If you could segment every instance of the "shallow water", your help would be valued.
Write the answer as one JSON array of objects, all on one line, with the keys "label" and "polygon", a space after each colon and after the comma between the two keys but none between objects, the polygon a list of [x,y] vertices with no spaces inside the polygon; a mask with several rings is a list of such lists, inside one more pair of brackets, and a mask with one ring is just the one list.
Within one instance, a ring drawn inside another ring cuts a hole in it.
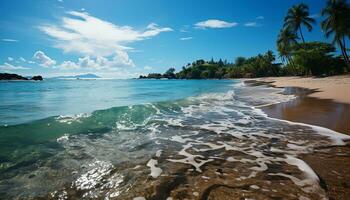
[{"label": "shallow water", "polygon": [[[343,140],[348,137],[323,128],[269,118],[258,107],[265,105],[292,100],[294,96],[281,94],[282,89],[268,88],[264,86],[248,87],[237,81],[151,81],[155,88],[162,88],[162,95],[146,98],[134,93],[137,99],[126,101],[124,106],[121,102],[112,108],[81,114],[57,116],[22,124],[4,126],[0,127],[1,139],[0,198],[30,198],[77,199],[86,198],[109,199],[132,199],[138,197],[148,199],[225,199],[229,198],[280,199],[324,199],[326,195],[315,172],[303,161],[298,158],[301,154],[310,154],[317,148],[343,144]],[[133,80],[138,87],[144,88],[144,81]],[[102,94],[106,98],[117,94]],[[137,89],[143,91],[147,94],[147,89]],[[82,109],[85,105],[77,106]],[[160,86],[165,83],[167,87]],[[93,109],[96,105],[91,104]]]}]

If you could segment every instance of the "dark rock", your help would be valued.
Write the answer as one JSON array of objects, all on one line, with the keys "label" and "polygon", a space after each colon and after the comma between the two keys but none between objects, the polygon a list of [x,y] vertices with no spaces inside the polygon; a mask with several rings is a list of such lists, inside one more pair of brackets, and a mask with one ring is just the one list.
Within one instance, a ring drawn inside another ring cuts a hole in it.
[{"label": "dark rock", "polygon": [[14,74],[4,73],[0,73],[0,80],[28,80],[28,78],[20,76],[21,75]]},{"label": "dark rock", "polygon": [[38,75],[40,76],[34,76],[30,79],[33,80],[38,81],[42,81],[43,80],[42,76]]},{"label": "dark rock", "polygon": [[0,74],[0,80],[30,80],[41,81],[43,80],[42,76],[38,75],[39,76],[34,76],[31,78],[30,79],[19,75],[17,74],[1,73]]}]

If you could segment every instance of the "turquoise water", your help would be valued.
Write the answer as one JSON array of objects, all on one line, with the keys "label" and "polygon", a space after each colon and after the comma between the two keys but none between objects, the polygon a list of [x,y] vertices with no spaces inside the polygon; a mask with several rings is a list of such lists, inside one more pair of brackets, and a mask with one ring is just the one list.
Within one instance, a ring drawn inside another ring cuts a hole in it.
[{"label": "turquoise water", "polygon": [[220,92],[227,91],[234,81],[222,81],[214,80],[210,81],[196,80],[99,80],[75,80],[47,79],[41,82],[23,81],[0,82],[0,125],[6,125],[17,124],[45,118],[50,116],[65,115],[91,112],[98,110],[109,108],[170,100],[174,100],[197,95],[202,93],[215,91]]},{"label": "turquoise water", "polygon": [[[193,185],[220,184],[226,184],[238,188],[248,183],[255,187],[243,187],[240,193],[248,198],[265,199],[278,193],[281,199],[304,197],[312,199],[324,199],[325,192],[320,186],[317,176],[302,160],[298,159],[299,154],[312,153],[314,146],[318,148],[341,143],[343,138],[328,130],[269,118],[257,107],[292,100],[294,96],[282,95],[283,89],[261,86],[253,87],[245,86],[241,81],[231,80],[53,80],[48,79],[42,82],[0,82],[0,199],[132,199],[136,197],[145,197],[145,199],[166,199],[171,196],[175,199],[194,199],[205,190]],[[256,188],[264,189],[263,193]]]}]

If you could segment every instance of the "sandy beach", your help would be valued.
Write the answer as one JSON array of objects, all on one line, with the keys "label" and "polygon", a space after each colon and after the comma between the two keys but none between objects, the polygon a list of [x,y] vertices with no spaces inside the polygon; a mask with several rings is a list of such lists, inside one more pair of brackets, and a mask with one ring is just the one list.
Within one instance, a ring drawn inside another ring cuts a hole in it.
[{"label": "sandy beach", "polygon": [[346,134],[350,134],[350,75],[336,76],[323,78],[301,77],[274,77],[254,79],[261,82],[266,83],[275,87],[285,87],[285,94],[292,94],[298,97],[293,101],[286,102],[265,107],[263,109],[269,116],[288,120],[298,122],[316,125],[328,128]]},{"label": "sandy beach", "polygon": [[350,75],[344,75],[340,76],[334,76],[322,78],[304,77],[273,77],[256,79],[267,82],[272,82],[271,84],[277,87],[299,87],[311,89],[317,91],[317,92],[311,94],[308,96],[324,99],[331,99],[337,102],[350,104]]},{"label": "sandy beach", "polygon": [[[277,77],[253,79],[275,87],[281,87],[285,88],[285,94],[294,94],[297,98],[291,101],[267,106],[262,109],[270,116],[276,118],[316,125],[328,128],[346,134],[350,134],[350,76],[337,76],[322,78],[282,77]],[[349,150],[349,142],[344,146],[332,146],[328,148],[315,150],[313,154],[304,155],[300,157],[314,170],[321,180],[321,184],[327,193],[330,199],[347,199],[350,194],[349,175],[349,168],[350,158],[347,153]]]}]

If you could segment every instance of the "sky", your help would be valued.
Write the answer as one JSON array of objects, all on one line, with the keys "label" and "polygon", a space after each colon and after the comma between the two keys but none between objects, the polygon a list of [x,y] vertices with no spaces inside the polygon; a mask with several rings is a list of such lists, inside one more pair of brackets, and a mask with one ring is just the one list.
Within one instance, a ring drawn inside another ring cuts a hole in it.
[{"label": "sky", "polygon": [[276,38],[283,24],[283,19],[290,7],[299,3],[306,3],[310,9],[310,15],[318,21],[311,33],[303,29],[305,40],[310,41],[328,41],[324,37],[319,26],[321,19],[320,12],[325,4],[325,0],[214,0],[105,0],[1,0],[0,5],[0,72],[15,73],[28,76],[33,75],[41,75],[48,77],[93,73],[106,78],[131,78],[152,72],[164,72],[172,66],[179,70],[186,64],[198,59],[213,60],[224,59],[232,63],[237,56],[249,57],[271,50],[276,53]]}]

